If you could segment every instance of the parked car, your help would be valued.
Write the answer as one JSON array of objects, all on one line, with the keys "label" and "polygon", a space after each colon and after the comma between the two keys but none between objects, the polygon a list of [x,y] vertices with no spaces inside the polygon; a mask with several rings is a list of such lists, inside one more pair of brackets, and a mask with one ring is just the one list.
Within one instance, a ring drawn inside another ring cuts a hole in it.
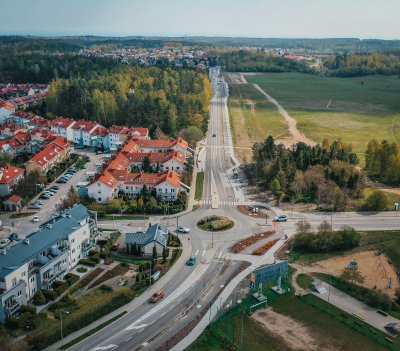
[{"label": "parked car", "polygon": [[44,191],[50,193],[54,195],[57,191],[57,190],[50,188],[49,188]]},{"label": "parked car", "polygon": [[45,193],[44,193],[40,195],[40,199],[49,199],[51,196]]},{"label": "parked car", "polygon": [[150,302],[155,303],[161,300],[164,296],[165,295],[163,290],[159,290],[155,292],[149,300]]},{"label": "parked car", "polygon": [[42,201],[41,201],[37,199],[37,201],[36,199],[34,203],[40,205],[42,204]]},{"label": "parked car", "polygon": [[191,266],[195,265],[196,261],[196,256],[191,256],[189,260],[188,260],[186,264],[189,266]]},{"label": "parked car", "polygon": [[58,190],[61,188],[59,186],[55,185],[53,186],[51,186],[50,189]]},{"label": "parked car", "polygon": [[189,233],[190,229],[186,227],[180,226],[179,225],[177,231],[180,233]]},{"label": "parked car", "polygon": [[34,222],[34,223],[39,221],[39,217],[35,215],[34,217],[33,215],[32,222]]},{"label": "parked car", "polygon": [[47,190],[43,192],[45,194],[51,196],[52,196],[56,193],[54,193],[50,191]]},{"label": "parked car", "polygon": [[286,215],[278,215],[280,216],[275,216],[274,219],[275,222],[286,222],[288,220],[288,216]]},{"label": "parked car", "polygon": [[31,203],[28,207],[28,209],[39,209],[42,207],[38,204],[34,203],[32,205]]},{"label": "parked car", "polygon": [[59,184],[63,184],[67,183],[68,180],[64,178],[60,178],[55,182]]}]

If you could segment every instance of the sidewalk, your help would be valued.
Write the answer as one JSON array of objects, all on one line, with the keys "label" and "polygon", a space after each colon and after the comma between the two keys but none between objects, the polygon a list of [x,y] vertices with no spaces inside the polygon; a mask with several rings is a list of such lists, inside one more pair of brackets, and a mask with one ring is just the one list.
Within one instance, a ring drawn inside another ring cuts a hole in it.
[{"label": "sidewalk", "polygon": [[[180,257],[166,274],[160,278],[157,282],[152,285],[152,289],[145,292],[127,304],[121,307],[116,310],[81,329],[65,337],[64,338],[64,344],[66,344],[109,320],[125,311],[130,312],[139,307],[149,299],[155,290],[161,289],[165,283],[171,280],[185,264],[189,258],[192,251],[191,243],[184,236],[180,236],[183,251]],[[61,340],[43,350],[45,351],[53,351],[59,349],[61,346]]]},{"label": "sidewalk", "polygon": [[389,323],[400,323],[400,320],[390,316],[384,316],[377,313],[377,309],[368,306],[362,302],[350,296],[330,285],[324,282],[321,282],[327,291],[322,294],[312,291],[312,293],[316,296],[329,303],[333,305],[347,313],[355,315],[362,319],[366,323],[378,329],[387,333],[387,330],[383,327]]}]

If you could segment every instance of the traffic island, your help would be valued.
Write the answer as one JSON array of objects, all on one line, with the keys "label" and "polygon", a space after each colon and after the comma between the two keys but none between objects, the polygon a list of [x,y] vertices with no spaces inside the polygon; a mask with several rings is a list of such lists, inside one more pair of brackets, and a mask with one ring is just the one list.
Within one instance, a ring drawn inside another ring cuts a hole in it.
[{"label": "traffic island", "polygon": [[234,222],[230,219],[226,217],[213,215],[213,216],[204,217],[199,222],[198,220],[197,226],[201,229],[207,231],[222,231],[230,229],[234,226]]}]

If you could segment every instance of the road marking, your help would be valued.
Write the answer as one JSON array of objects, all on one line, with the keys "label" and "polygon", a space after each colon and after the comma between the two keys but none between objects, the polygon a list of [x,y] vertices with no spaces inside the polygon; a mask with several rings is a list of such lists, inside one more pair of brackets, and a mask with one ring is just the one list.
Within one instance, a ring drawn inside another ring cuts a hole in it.
[{"label": "road marking", "polygon": [[197,256],[199,252],[199,250],[197,250],[195,254],[195,256]]},{"label": "road marking", "polygon": [[115,346],[115,347],[111,349],[111,351],[119,347],[117,346],[119,345]]},{"label": "road marking", "polygon": [[140,324],[142,325],[135,326],[133,325],[129,327],[129,330],[136,330],[147,327],[149,324]]},{"label": "road marking", "polygon": [[203,250],[202,254],[202,258],[205,254],[206,252],[206,250]]},{"label": "road marking", "polygon": [[221,258],[222,254],[222,252],[220,252],[218,258],[219,260]]},{"label": "road marking", "polygon": [[125,340],[125,341],[129,341],[132,337],[132,336],[126,339]]},{"label": "road marking", "polygon": [[92,351],[98,351],[112,349],[116,349],[114,348],[118,347],[118,345],[112,344],[110,345],[97,347],[91,350]]}]

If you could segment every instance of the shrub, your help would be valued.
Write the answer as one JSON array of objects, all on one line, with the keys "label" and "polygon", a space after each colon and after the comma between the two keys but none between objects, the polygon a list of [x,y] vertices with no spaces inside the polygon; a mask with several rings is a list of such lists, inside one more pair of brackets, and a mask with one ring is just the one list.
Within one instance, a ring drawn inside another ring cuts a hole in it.
[{"label": "shrub", "polygon": [[39,290],[35,295],[33,299],[33,303],[36,305],[43,305],[47,303],[47,301],[45,297],[42,292],[42,291]]},{"label": "shrub", "polygon": [[22,305],[20,309],[21,313],[29,313],[33,315],[36,315],[37,311],[36,313],[36,307],[29,305]]},{"label": "shrub", "polygon": [[390,206],[389,198],[388,197],[386,193],[380,190],[374,190],[376,191],[372,192],[365,201],[364,205],[364,209],[370,211],[383,211],[387,210]]},{"label": "shrub", "polygon": [[253,255],[262,255],[270,249],[278,240],[279,239],[275,239],[256,249],[253,253]]},{"label": "shrub", "polygon": [[104,292],[109,292],[113,291],[112,287],[108,286],[103,284],[103,285],[100,286],[99,289]]},{"label": "shrub", "polygon": [[67,282],[69,286],[71,286],[77,282],[80,278],[79,276],[72,273],[67,273],[64,278]]},{"label": "shrub", "polygon": [[53,284],[53,288],[56,292],[59,297],[62,293],[63,293],[68,289],[69,285],[67,282],[62,280],[63,281],[55,281]]},{"label": "shrub", "polygon": [[87,268],[83,267],[78,267],[77,270],[77,272],[82,273],[83,273],[87,272]]},{"label": "shrub", "polygon": [[72,296],[70,293],[66,293],[64,297],[59,301],[51,305],[49,308],[50,311],[56,311],[56,310],[71,306],[71,305],[75,303],[76,301]]},{"label": "shrub", "polygon": [[85,265],[88,266],[95,267],[96,265],[96,263],[91,260],[87,259],[80,259],[79,264]]},{"label": "shrub", "polygon": [[57,293],[53,290],[41,289],[43,290],[41,290],[43,294],[46,298],[48,300],[55,300],[57,297]]},{"label": "shrub", "polygon": [[112,258],[109,257],[105,257],[104,260],[104,264],[109,265],[114,262]]},{"label": "shrub", "polygon": [[90,260],[96,263],[97,265],[100,261],[100,253],[98,252],[96,253],[91,256],[90,255]]},{"label": "shrub", "polygon": [[100,252],[100,258],[105,259],[107,256],[108,255],[104,252]]}]

